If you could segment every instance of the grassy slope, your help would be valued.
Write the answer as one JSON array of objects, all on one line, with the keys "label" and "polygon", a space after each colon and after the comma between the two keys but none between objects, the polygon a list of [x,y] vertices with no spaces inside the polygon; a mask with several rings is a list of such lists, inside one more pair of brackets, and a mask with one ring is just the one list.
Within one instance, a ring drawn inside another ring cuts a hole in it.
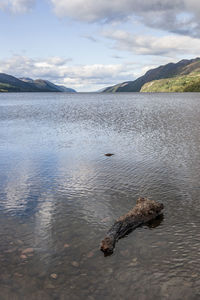
[{"label": "grassy slope", "polygon": [[200,58],[194,58],[196,59],[186,60],[182,60],[177,63],[170,63],[150,70],[145,73],[144,75],[133,81],[126,82],[109,87],[103,90],[103,92],[139,92],[144,85],[145,84],[152,81],[171,78],[177,76],[187,75],[191,73],[192,72],[196,71],[200,72]]},{"label": "grassy slope", "polygon": [[4,83],[0,83],[0,92],[16,92],[21,91],[19,89],[14,86],[13,86],[9,84]]},{"label": "grassy slope", "polygon": [[150,82],[146,83],[141,89],[141,92],[200,92],[200,72],[193,72],[187,75],[178,76],[166,79],[157,80]]}]

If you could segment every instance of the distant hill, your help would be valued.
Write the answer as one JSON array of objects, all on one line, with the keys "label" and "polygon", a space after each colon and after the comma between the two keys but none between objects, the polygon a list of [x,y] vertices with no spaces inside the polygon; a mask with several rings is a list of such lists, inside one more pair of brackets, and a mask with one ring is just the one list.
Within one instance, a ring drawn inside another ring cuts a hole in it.
[{"label": "distant hill", "polygon": [[[106,88],[103,92],[137,92],[144,91],[142,88],[144,85],[155,80],[157,80],[169,78],[175,78],[173,77],[188,75],[193,72],[193,76],[199,72],[200,72],[200,58],[194,58],[196,59],[186,60],[182,60],[177,63],[170,63],[150,70],[146,72],[146,74],[140,77],[134,81],[129,81],[122,83],[116,85],[111,87]],[[195,85],[197,84],[198,80],[196,81],[195,79]],[[148,85],[145,87],[145,91],[148,91],[146,89]],[[181,84],[181,82],[178,83]],[[156,92],[156,87],[155,90]]]},{"label": "distant hill", "polygon": [[21,78],[19,79],[13,76],[4,73],[0,73],[0,92],[68,92],[73,93],[77,92],[73,89],[62,86],[56,85],[52,83],[49,81],[40,79],[34,80],[30,78]]}]

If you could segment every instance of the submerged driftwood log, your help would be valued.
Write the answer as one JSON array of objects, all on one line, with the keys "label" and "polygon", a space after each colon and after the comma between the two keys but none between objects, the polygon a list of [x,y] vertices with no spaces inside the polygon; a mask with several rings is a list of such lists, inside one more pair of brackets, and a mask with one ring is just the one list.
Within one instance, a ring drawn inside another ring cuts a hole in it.
[{"label": "submerged driftwood log", "polygon": [[142,198],[140,197],[137,201],[136,206],[126,214],[118,219],[107,233],[106,237],[105,238],[101,243],[101,250],[106,254],[110,254],[114,251],[115,244],[119,239],[123,237],[129,232],[141,225],[147,223],[152,220],[156,218],[161,212],[164,207],[165,206],[161,203],[157,203],[156,201],[147,199],[148,198]]}]

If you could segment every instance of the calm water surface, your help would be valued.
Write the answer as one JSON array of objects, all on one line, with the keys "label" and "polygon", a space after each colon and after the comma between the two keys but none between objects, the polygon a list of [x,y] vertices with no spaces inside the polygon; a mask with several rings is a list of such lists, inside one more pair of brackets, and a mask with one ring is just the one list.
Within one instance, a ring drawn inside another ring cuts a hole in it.
[{"label": "calm water surface", "polygon": [[[0,295],[0,299],[30,299],[38,300],[55,299],[96,299],[129,299],[143,300],[160,299],[200,299],[200,94],[119,94],[115,95],[91,94],[74,94],[0,94]],[[113,256],[105,257],[99,250],[100,241],[116,218],[125,213],[135,205],[136,200],[141,195],[165,203],[164,217],[151,225],[139,228],[117,243]],[[115,153],[113,157],[104,157],[107,152]]]}]

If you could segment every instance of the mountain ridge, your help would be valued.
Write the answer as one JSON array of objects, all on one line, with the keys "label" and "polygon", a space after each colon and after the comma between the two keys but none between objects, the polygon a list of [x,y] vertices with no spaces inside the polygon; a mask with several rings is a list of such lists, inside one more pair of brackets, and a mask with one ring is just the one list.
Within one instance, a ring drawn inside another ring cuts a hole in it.
[{"label": "mountain ridge", "polygon": [[164,79],[168,78],[172,78],[179,75],[187,75],[192,72],[196,71],[200,71],[200,59],[198,56],[197,58],[191,59],[183,59],[176,63],[168,63],[168,64],[157,67],[148,71],[142,76],[133,81],[129,81],[121,83],[118,84],[110,87],[105,88],[103,92],[105,93],[126,92],[140,92],[143,86],[147,83],[156,80]]},{"label": "mountain ridge", "polygon": [[30,78],[25,77],[19,78],[17,78],[11,75],[9,75],[5,73],[0,73],[0,92],[61,92],[76,93],[75,89],[68,88],[64,86],[60,86],[53,83],[47,80],[39,79],[34,80]]}]

